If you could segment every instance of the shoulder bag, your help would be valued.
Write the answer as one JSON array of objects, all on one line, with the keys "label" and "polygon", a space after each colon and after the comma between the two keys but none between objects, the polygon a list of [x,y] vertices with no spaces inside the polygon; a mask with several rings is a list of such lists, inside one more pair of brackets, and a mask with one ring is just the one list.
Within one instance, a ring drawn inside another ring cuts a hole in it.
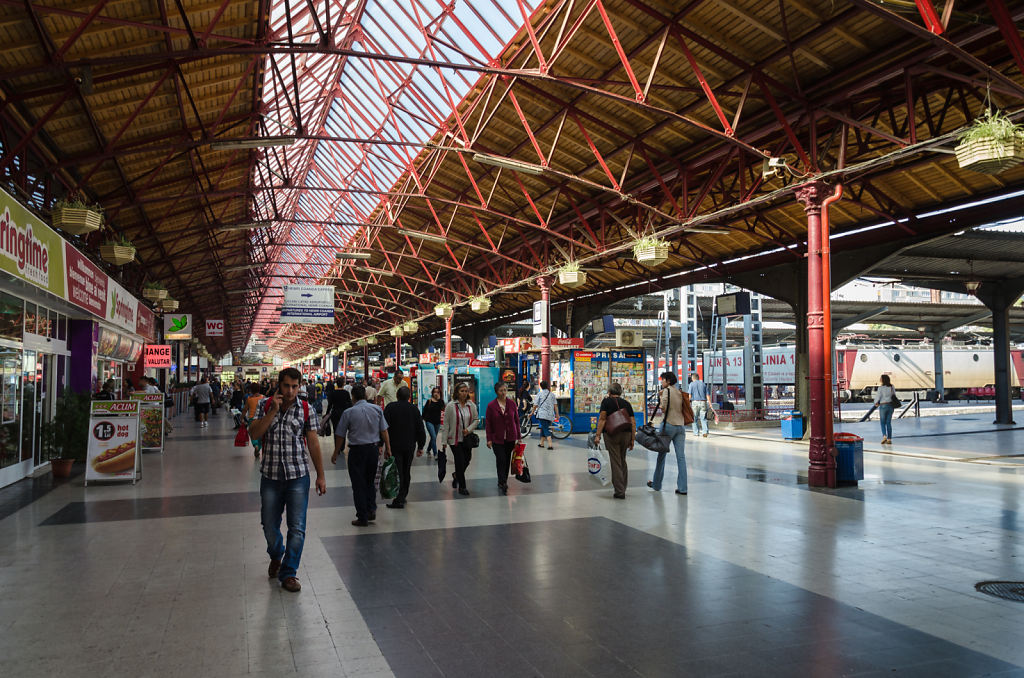
[{"label": "shoulder bag", "polygon": [[686,391],[679,390],[682,397],[682,412],[684,420],[684,425],[689,425],[693,424],[695,417],[692,407],[690,395]]},{"label": "shoulder bag", "polygon": [[654,427],[651,421],[657,413],[660,408],[660,396],[659,403],[655,410],[643,426],[638,428],[636,434],[636,442],[643,447],[660,455],[665,454],[669,451],[669,438]]},{"label": "shoulder bag", "polygon": [[[604,431],[614,434],[627,429],[631,427],[630,417],[623,406],[619,404],[619,409],[607,416]],[[615,398],[617,406],[620,398]]]},{"label": "shoulder bag", "polygon": [[[477,448],[480,444],[480,439],[478,434],[472,431],[463,437],[463,443],[473,449]],[[455,405],[457,416],[458,426],[462,429],[461,418],[461,409],[457,402]],[[471,412],[474,407],[472,403],[468,402]]]}]

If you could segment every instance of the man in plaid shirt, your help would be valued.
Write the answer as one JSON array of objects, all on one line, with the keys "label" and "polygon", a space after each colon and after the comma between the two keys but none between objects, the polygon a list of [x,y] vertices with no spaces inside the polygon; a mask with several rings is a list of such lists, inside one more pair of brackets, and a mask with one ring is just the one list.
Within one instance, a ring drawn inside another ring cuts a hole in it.
[{"label": "man in plaid shirt", "polygon": [[[260,407],[260,417],[249,425],[250,438],[263,440],[261,470],[261,519],[271,561],[267,572],[270,577],[277,577],[286,591],[298,592],[301,587],[296,575],[303,548],[310,484],[307,450],[317,473],[315,486],[318,496],[326,493],[326,484],[318,434],[319,419],[315,414],[309,415],[310,405],[298,399],[301,375],[294,367],[280,371],[278,391]],[[282,514],[287,507],[287,541],[283,540],[280,528]]]}]

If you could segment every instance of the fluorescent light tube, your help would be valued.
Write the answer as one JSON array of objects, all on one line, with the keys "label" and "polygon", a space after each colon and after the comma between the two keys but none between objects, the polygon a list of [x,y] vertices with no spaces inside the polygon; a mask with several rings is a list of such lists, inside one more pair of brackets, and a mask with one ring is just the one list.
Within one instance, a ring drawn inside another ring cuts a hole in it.
[{"label": "fluorescent light tube", "polygon": [[289,146],[293,144],[297,141],[297,137],[287,136],[280,136],[278,137],[248,138],[240,139],[224,139],[210,142],[210,146],[211,150],[223,150],[254,149],[274,147]]},{"label": "fluorescent light tube", "polygon": [[544,168],[536,165],[508,158],[481,153],[475,153],[473,157],[474,161],[479,163],[532,175],[540,175]]},{"label": "fluorescent light tube", "polygon": [[233,266],[227,267],[223,270],[226,272],[240,272],[244,271],[257,269],[261,268],[267,264],[264,263],[256,263],[252,264]]},{"label": "fluorescent light tube", "polygon": [[394,277],[394,273],[390,271],[368,267],[355,267],[358,271],[371,274],[375,274],[384,277]]},{"label": "fluorescent light tube", "polygon": [[233,224],[222,225],[218,226],[218,230],[225,231],[253,230],[271,228],[272,222],[266,221],[264,222],[257,222]]},{"label": "fluorescent light tube", "polygon": [[396,232],[402,235],[427,241],[441,243],[447,243],[447,239],[444,235],[433,233],[428,233],[401,228],[395,230]]},{"label": "fluorescent light tube", "polygon": [[372,253],[368,252],[337,252],[335,257],[339,260],[366,260],[371,259]]}]

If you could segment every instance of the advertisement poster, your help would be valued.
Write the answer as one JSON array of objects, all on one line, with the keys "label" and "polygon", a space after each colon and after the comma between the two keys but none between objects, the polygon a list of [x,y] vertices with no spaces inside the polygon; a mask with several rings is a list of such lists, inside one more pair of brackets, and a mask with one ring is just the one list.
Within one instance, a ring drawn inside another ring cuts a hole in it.
[{"label": "advertisement poster", "polygon": [[25,208],[9,194],[0,189],[0,270],[49,292],[61,298],[65,298],[64,267],[64,241],[59,235]]},{"label": "advertisement poster", "polygon": [[139,451],[139,416],[141,403],[136,400],[92,401],[90,420],[85,485],[91,480],[130,481],[134,484],[141,474],[141,455]]},{"label": "advertisement poster", "polygon": [[335,320],[334,301],[335,288],[330,285],[283,285],[284,297],[279,321],[286,323],[319,324],[333,325]]},{"label": "advertisement poster", "polygon": [[144,368],[165,369],[171,368],[172,364],[172,345],[167,345],[147,344],[144,349]]},{"label": "advertisement poster", "polygon": [[132,392],[131,400],[141,401],[139,432],[140,446],[143,451],[151,451],[162,452],[164,427],[164,395],[159,393]]},{"label": "advertisement poster", "polygon": [[193,334],[192,331],[192,314],[165,313],[164,318],[164,339],[168,341],[173,340],[191,339]]}]

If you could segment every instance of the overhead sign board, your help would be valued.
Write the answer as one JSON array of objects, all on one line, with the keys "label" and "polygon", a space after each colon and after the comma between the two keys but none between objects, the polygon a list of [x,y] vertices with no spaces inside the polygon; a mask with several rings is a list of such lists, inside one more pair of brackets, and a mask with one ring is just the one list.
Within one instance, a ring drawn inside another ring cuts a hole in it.
[{"label": "overhead sign board", "polygon": [[171,367],[172,363],[172,345],[146,345],[144,349],[144,368],[166,369]]},{"label": "overhead sign board", "polygon": [[223,337],[225,330],[225,322],[221,319],[207,319],[205,323],[206,327],[205,333],[207,337]]},{"label": "overhead sign board", "polygon": [[65,298],[64,241],[58,234],[36,217],[6,192],[0,191],[0,269],[13,276],[47,291],[61,298]]},{"label": "overhead sign board", "polygon": [[280,318],[281,322],[289,323],[333,325],[335,317],[334,300],[334,287],[329,285],[283,285],[284,299]]},{"label": "overhead sign board", "polygon": [[549,324],[549,305],[541,301],[535,301],[533,305],[532,323],[533,331],[533,335],[542,335],[548,331]]},{"label": "overhead sign board", "polygon": [[164,318],[164,340],[176,340],[191,339],[193,335],[192,330],[192,314],[165,313]]}]

